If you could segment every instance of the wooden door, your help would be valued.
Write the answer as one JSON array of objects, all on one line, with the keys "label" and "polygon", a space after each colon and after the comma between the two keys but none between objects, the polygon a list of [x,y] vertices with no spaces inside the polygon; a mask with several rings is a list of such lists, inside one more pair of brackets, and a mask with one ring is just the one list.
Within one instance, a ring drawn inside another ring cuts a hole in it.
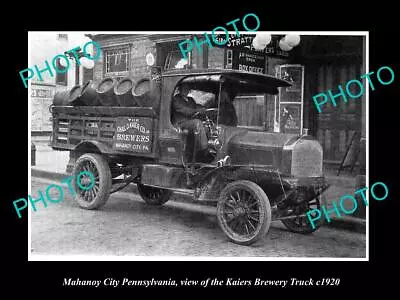
[{"label": "wooden door", "polygon": [[[337,105],[335,108],[330,101],[322,108],[322,112],[318,113],[314,104],[310,96],[310,104],[311,116],[315,117],[314,129],[314,133],[324,149],[324,162],[331,163],[340,163],[355,131],[361,130],[361,104],[362,98],[353,99],[347,96],[347,104],[342,97],[335,98]],[[312,69],[314,74],[310,78],[308,85],[310,89],[308,95],[315,95],[318,93],[327,93],[329,88],[335,96],[338,92],[338,85],[341,85],[344,91],[347,81],[354,79],[359,79],[361,75],[361,63],[348,61],[340,63],[336,61],[335,63],[327,64],[314,65]],[[350,85],[352,94],[358,94],[359,91],[357,85]]]}]

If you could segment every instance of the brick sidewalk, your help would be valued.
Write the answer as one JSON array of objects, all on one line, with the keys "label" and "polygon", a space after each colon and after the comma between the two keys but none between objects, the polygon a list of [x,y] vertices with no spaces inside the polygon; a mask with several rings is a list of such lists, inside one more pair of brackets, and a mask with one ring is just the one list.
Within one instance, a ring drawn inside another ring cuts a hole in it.
[{"label": "brick sidewalk", "polygon": [[[48,138],[33,137],[32,140],[36,147],[36,166],[31,166],[31,176],[49,178],[55,180],[61,180],[69,176],[66,172],[66,168],[69,158],[69,151],[55,151],[48,145],[49,141]],[[336,201],[339,206],[339,199],[345,194],[354,195],[356,180],[355,175],[344,175],[336,176],[336,170],[326,170],[325,173],[327,180],[331,185],[324,194],[323,200],[327,201],[322,203],[329,210],[332,206],[332,201]],[[342,218],[338,218],[333,214],[329,214],[332,221],[329,225],[354,230],[365,233],[366,231],[365,225],[366,225],[365,219],[358,218],[350,215],[347,215]],[[136,186],[132,183],[130,187],[125,188],[133,192],[136,192]],[[351,210],[352,206],[350,201],[346,201],[345,209]]]}]

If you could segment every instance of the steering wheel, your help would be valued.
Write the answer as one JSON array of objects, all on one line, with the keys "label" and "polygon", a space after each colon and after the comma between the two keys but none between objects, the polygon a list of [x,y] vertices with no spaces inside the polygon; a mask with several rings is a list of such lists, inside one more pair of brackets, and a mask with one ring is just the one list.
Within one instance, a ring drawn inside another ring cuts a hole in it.
[{"label": "steering wheel", "polygon": [[218,112],[218,108],[210,108],[203,111],[199,111],[193,114],[193,118],[205,119],[205,117],[207,117],[212,120],[215,119],[216,119]]}]

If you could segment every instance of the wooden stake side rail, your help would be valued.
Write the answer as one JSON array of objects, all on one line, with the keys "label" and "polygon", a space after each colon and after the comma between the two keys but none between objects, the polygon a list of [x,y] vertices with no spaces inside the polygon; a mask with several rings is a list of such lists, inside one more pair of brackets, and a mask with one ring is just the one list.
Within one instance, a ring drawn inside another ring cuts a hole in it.
[{"label": "wooden stake side rail", "polygon": [[118,117],[140,117],[155,118],[156,114],[153,108],[141,107],[83,107],[61,106],[52,106],[53,124],[53,130],[52,147],[58,150],[72,150],[77,145],[83,141],[98,141],[105,145],[109,153],[138,156],[154,157],[155,151],[151,153],[143,153],[125,152],[113,149],[114,137],[116,130],[116,122]]},{"label": "wooden stake side rail", "polygon": [[103,116],[116,117],[121,116],[144,117],[156,117],[157,115],[155,110],[151,107],[116,107],[94,106],[52,106],[52,113],[59,114],[65,114],[71,116],[76,115],[80,116],[85,115],[97,117]]}]

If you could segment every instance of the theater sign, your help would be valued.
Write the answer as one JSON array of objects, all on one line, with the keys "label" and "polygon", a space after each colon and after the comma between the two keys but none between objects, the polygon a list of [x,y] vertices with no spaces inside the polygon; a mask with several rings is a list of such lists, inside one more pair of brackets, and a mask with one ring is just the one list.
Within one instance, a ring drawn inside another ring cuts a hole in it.
[{"label": "theater sign", "polygon": [[[227,48],[227,63],[225,67],[250,72],[267,74],[265,67],[266,65],[266,57],[274,57],[283,59],[288,58],[290,52],[282,51],[279,46],[279,38],[274,37],[265,49],[259,50],[255,49],[252,44],[255,35],[242,35],[239,37],[232,33],[225,45],[221,46],[215,45],[215,47]],[[222,44],[226,39],[226,35],[218,35],[215,40]]]}]

